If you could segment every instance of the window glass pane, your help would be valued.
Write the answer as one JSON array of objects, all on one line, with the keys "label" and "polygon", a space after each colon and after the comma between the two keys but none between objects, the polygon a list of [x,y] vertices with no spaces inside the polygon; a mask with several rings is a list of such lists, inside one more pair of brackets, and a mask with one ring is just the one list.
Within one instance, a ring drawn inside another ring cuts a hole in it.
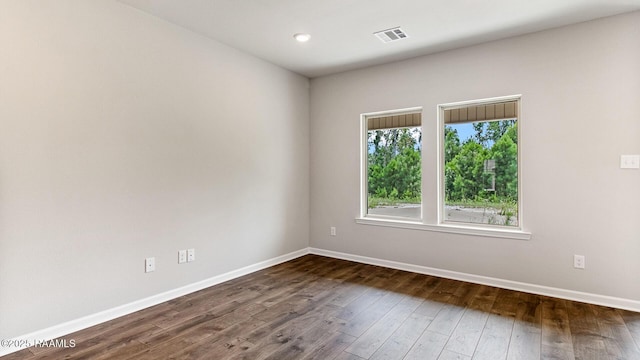
[{"label": "window glass pane", "polygon": [[518,150],[517,123],[516,119],[445,124],[444,135],[444,221],[510,226],[519,226],[518,207]]},{"label": "window glass pane", "polygon": [[391,216],[420,219],[421,215],[421,143],[422,131],[420,126],[399,128],[370,130],[367,133],[367,181],[368,199],[367,214]]}]

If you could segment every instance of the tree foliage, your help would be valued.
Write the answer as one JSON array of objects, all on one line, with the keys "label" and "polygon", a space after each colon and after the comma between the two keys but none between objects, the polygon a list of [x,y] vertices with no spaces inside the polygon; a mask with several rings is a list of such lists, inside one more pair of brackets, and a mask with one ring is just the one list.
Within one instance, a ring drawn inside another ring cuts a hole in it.
[{"label": "tree foliage", "polygon": [[421,189],[421,151],[420,147],[421,133],[420,128],[400,128],[398,129],[386,129],[369,131],[368,138],[368,189],[369,195],[381,198],[386,198],[408,202],[419,200]]},{"label": "tree foliage", "polygon": [[[447,203],[470,201],[474,202],[517,203],[518,193],[517,163],[518,151],[517,124],[515,120],[472,123],[474,134],[462,142],[456,129],[446,124],[444,131],[444,171],[445,199]],[[372,197],[396,200],[404,202],[419,202],[421,190],[421,127],[373,130],[368,132],[368,194]]]},{"label": "tree foliage", "polygon": [[517,163],[518,152],[517,145],[517,123],[513,120],[506,120],[502,121],[482,122],[473,123],[474,135],[462,144],[455,129],[445,126],[445,200],[452,202],[465,201],[489,201],[495,203],[517,201],[518,194]]}]

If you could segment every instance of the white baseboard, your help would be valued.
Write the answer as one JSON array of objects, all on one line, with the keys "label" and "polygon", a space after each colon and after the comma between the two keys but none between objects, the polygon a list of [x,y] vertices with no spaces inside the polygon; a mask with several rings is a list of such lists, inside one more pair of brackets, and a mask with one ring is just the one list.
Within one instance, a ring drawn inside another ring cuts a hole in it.
[{"label": "white baseboard", "polygon": [[[206,288],[294,259],[309,253],[309,247],[280,256],[235,270],[175,289],[90,315],[11,339],[6,343],[14,346],[0,346],[0,357],[28,347],[27,345],[58,338],[89,327],[159,304]],[[15,346],[16,343],[22,343],[24,346]]]},{"label": "white baseboard", "polygon": [[492,286],[507,289],[542,295],[576,301],[639,312],[640,312],[640,301],[563,289],[508,280],[452,271],[398,262],[362,256],[314,248],[310,248],[308,253],[324,256],[401,270],[451,279]]}]

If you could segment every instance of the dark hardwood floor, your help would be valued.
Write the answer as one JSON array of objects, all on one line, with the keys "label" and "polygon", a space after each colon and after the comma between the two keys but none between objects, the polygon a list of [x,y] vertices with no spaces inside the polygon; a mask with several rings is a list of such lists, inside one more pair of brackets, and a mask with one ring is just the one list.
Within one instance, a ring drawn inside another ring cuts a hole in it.
[{"label": "dark hardwood floor", "polygon": [[350,360],[373,359],[489,359],[640,359],[640,313],[626,311],[378,267],[312,255],[302,257],[63,337],[76,343],[75,348],[31,348],[6,356],[1,360],[18,359],[327,359]]}]

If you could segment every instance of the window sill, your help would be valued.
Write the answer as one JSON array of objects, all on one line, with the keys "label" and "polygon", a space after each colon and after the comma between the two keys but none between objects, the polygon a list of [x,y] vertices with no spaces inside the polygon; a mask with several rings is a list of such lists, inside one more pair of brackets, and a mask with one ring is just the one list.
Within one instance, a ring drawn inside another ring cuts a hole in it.
[{"label": "window sill", "polygon": [[526,232],[519,230],[486,228],[458,225],[442,224],[436,225],[426,224],[417,221],[374,218],[356,218],[355,222],[359,224],[390,227],[427,231],[478,236],[497,238],[503,238],[519,240],[530,240],[532,235],[530,232]]}]

